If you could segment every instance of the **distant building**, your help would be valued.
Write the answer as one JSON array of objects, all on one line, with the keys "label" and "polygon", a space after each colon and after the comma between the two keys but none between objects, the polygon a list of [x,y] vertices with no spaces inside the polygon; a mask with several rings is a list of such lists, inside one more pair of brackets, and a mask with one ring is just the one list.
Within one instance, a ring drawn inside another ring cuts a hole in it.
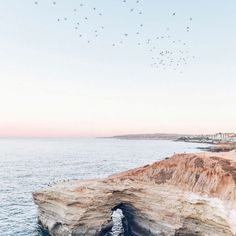
[{"label": "distant building", "polygon": [[180,137],[176,140],[178,141],[191,142],[204,143],[215,144],[227,142],[235,142],[236,144],[236,134],[234,133],[215,133],[217,134],[209,135],[204,135],[186,136]]},{"label": "distant building", "polygon": [[234,133],[217,133],[213,135],[208,135],[208,138],[216,142],[236,142],[236,134]]}]

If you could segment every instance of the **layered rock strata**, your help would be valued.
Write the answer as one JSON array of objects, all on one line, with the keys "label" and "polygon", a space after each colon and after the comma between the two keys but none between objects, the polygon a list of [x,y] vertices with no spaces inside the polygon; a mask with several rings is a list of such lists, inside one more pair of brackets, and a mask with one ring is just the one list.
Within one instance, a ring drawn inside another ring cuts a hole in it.
[{"label": "layered rock strata", "polygon": [[[33,193],[34,202],[38,205],[38,218],[41,225],[53,236],[103,236],[112,228],[112,211],[118,208],[122,210],[125,217],[124,222],[127,235],[139,236],[176,235],[188,235],[229,236],[236,235],[236,164],[233,160],[229,160],[212,154],[207,155],[201,154],[180,154],[172,157],[172,158],[139,168],[113,175],[105,179],[84,181],[73,181],[56,185]],[[236,153],[232,155],[236,157]]]}]

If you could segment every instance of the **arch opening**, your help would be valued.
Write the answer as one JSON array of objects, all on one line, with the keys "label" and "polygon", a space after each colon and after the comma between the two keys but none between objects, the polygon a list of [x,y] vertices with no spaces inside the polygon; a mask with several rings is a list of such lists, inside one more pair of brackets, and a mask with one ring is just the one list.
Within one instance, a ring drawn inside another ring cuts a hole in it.
[{"label": "arch opening", "polygon": [[125,232],[123,222],[125,217],[122,210],[123,209],[117,208],[113,210],[112,211],[112,227],[110,231],[105,235],[108,236],[125,236]]},{"label": "arch opening", "polygon": [[110,227],[110,230],[103,236],[131,236],[130,223],[130,215],[129,211],[132,211],[130,207],[128,205],[121,203],[111,209],[112,213],[112,227]]}]

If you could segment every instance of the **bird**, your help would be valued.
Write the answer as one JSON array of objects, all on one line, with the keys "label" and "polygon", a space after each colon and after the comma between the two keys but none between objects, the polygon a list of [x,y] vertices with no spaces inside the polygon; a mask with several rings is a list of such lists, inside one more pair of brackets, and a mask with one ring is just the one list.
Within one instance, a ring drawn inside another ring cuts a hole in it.
[{"label": "bird", "polygon": [[[133,45],[139,48],[139,51],[147,52],[153,68],[163,69],[164,70],[171,69],[182,70],[183,66],[189,64],[189,61],[195,58],[191,53],[189,49],[185,50],[190,47],[189,41],[185,41],[181,38],[176,38],[175,35],[169,32],[176,32],[176,29],[164,24],[161,32],[159,27],[149,24],[148,21],[140,21],[140,19],[145,20],[146,15],[144,13],[140,0],[136,0],[132,3],[125,0],[121,0],[121,3],[131,17],[136,17],[130,22],[133,22],[133,29],[124,33],[121,26],[115,29],[121,32],[118,32],[117,38],[113,41],[106,39],[109,31],[109,27],[107,27],[103,21],[103,14],[105,17],[105,11],[104,11],[96,5],[87,8],[83,3],[79,3],[71,8],[71,13],[75,12],[79,12],[79,14],[73,14],[71,18],[68,14],[67,17],[60,16],[56,18],[57,22],[63,21],[67,21],[67,25],[71,25],[73,30],[77,30],[79,38],[85,38],[88,44],[95,43],[100,43],[98,37],[104,39],[104,42],[109,42],[112,47],[118,47],[122,45],[129,45],[133,39]],[[193,29],[191,23],[193,19],[192,17],[188,17],[185,21],[185,32],[190,33]],[[176,16],[178,12],[168,12],[167,16]],[[50,1],[50,4],[56,5],[58,1]],[[38,5],[41,1],[33,1],[34,5]],[[146,31],[149,27],[153,27],[151,32]],[[131,40],[125,40],[121,37],[129,38]],[[114,34],[111,30],[109,34]],[[132,13],[136,11],[136,15]],[[92,36],[89,32],[92,31]],[[90,38],[93,37],[94,41]],[[82,30],[86,30],[83,33]],[[122,12],[120,12],[121,16]]]}]

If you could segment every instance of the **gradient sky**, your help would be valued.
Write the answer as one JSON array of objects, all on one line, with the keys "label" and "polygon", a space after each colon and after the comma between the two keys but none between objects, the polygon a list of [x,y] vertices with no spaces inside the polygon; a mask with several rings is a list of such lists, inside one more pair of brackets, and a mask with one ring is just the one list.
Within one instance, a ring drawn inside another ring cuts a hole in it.
[{"label": "gradient sky", "polygon": [[[39,0],[36,6],[32,0],[0,0],[0,136],[102,136],[129,133],[152,133],[156,132],[191,133],[236,132],[236,111],[235,107],[236,95],[236,0],[204,0],[193,1],[185,0],[139,0],[143,12],[142,16],[131,15],[129,11],[135,1],[127,0],[127,8],[122,5],[122,0],[58,0],[55,7],[50,0]],[[142,22],[145,27],[142,37],[144,41],[149,35],[162,35],[167,27],[173,29],[175,36],[188,42],[187,48],[195,57],[184,69],[182,74],[172,70],[156,70],[150,67],[150,57],[145,47],[137,47],[136,40],[132,35],[138,22]],[[80,39],[77,31],[73,28],[77,16],[73,9],[83,2],[85,6],[80,10],[80,14],[89,18],[88,23],[81,24],[84,39]],[[123,46],[113,48],[110,44],[126,31],[131,34]],[[92,33],[96,24],[105,26],[104,31],[95,43]],[[185,27],[190,16],[193,18],[190,34],[186,34],[181,29]],[[88,10],[95,6],[104,16],[98,19]],[[57,22],[57,18],[68,17],[67,22]],[[86,43],[86,39],[91,39],[91,44]],[[172,17],[172,12],[176,12],[176,16]]]}]

